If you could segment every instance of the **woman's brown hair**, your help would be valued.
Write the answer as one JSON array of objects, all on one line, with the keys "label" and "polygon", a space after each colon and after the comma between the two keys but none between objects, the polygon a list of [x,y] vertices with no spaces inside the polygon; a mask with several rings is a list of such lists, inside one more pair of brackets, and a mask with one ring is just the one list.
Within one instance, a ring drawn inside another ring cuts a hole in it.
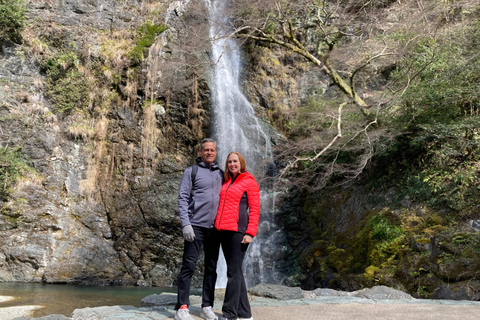
[{"label": "woman's brown hair", "polygon": [[229,157],[233,154],[235,154],[238,156],[240,163],[241,167],[240,168],[240,172],[242,173],[246,171],[246,162],[244,158],[241,153],[237,152],[238,151],[234,151],[230,153],[229,153],[226,160],[225,166],[224,177],[224,181],[227,181],[229,178],[228,161]]}]

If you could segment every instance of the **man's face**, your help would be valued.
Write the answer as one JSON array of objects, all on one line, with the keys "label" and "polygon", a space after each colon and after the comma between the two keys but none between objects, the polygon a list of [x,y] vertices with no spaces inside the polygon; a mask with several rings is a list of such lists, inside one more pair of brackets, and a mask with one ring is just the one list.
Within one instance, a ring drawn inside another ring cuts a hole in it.
[{"label": "man's face", "polygon": [[200,151],[200,156],[203,162],[212,164],[214,161],[216,157],[217,152],[216,150],[216,146],[214,142],[205,142],[201,148]]}]

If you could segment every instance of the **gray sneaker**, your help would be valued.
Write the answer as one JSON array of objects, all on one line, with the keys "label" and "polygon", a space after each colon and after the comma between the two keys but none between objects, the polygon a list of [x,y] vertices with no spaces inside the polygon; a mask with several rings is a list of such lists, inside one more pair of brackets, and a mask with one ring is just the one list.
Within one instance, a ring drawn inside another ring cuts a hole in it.
[{"label": "gray sneaker", "polygon": [[189,309],[185,305],[178,309],[175,315],[175,320],[195,320],[190,316],[189,312]]},{"label": "gray sneaker", "polygon": [[206,307],[202,307],[200,314],[201,317],[208,320],[218,320],[218,316],[213,312],[213,308],[210,306]]}]

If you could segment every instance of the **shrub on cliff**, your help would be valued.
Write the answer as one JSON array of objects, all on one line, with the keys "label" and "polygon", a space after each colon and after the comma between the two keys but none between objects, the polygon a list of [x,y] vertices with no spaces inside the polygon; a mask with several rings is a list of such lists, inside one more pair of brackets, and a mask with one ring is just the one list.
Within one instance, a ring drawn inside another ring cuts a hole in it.
[{"label": "shrub on cliff", "polygon": [[26,9],[24,5],[23,0],[0,0],[0,43],[6,40],[10,40],[15,42],[19,42],[21,38],[20,32],[24,26],[25,14]]},{"label": "shrub on cliff", "polygon": [[142,25],[137,31],[136,40],[136,44],[134,48],[130,51],[129,56],[132,60],[133,63],[138,64],[144,59],[144,55],[145,49],[153,45],[155,41],[155,37],[160,34],[167,30],[167,26],[163,24],[158,25],[147,21],[147,22]]},{"label": "shrub on cliff", "polygon": [[27,173],[31,169],[25,162],[21,153],[20,153],[18,148],[6,148],[0,147],[0,198],[6,198],[10,191],[10,189],[19,178]]},{"label": "shrub on cliff", "polygon": [[86,108],[89,102],[88,87],[88,83],[85,76],[78,67],[79,63],[78,58],[72,51],[67,53],[60,53],[53,57],[46,60],[41,68],[47,74],[46,89],[46,95],[54,104],[54,110],[59,113],[66,114],[70,113],[77,109],[81,110]]}]

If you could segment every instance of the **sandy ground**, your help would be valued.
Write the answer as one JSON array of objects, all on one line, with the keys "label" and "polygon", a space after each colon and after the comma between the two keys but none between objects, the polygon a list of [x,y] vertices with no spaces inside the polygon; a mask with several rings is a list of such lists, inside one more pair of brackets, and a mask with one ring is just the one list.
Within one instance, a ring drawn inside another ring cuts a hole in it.
[{"label": "sandy ground", "polygon": [[[15,306],[11,307],[0,307],[0,319],[3,320],[10,320],[16,317],[26,316],[30,316],[31,312],[39,308],[42,308],[42,306]],[[0,302],[5,302],[10,301],[14,299],[14,297],[6,296],[0,296]]]},{"label": "sandy ground", "polygon": [[0,302],[3,302],[10,301],[14,299],[14,297],[6,296],[0,296]]}]

